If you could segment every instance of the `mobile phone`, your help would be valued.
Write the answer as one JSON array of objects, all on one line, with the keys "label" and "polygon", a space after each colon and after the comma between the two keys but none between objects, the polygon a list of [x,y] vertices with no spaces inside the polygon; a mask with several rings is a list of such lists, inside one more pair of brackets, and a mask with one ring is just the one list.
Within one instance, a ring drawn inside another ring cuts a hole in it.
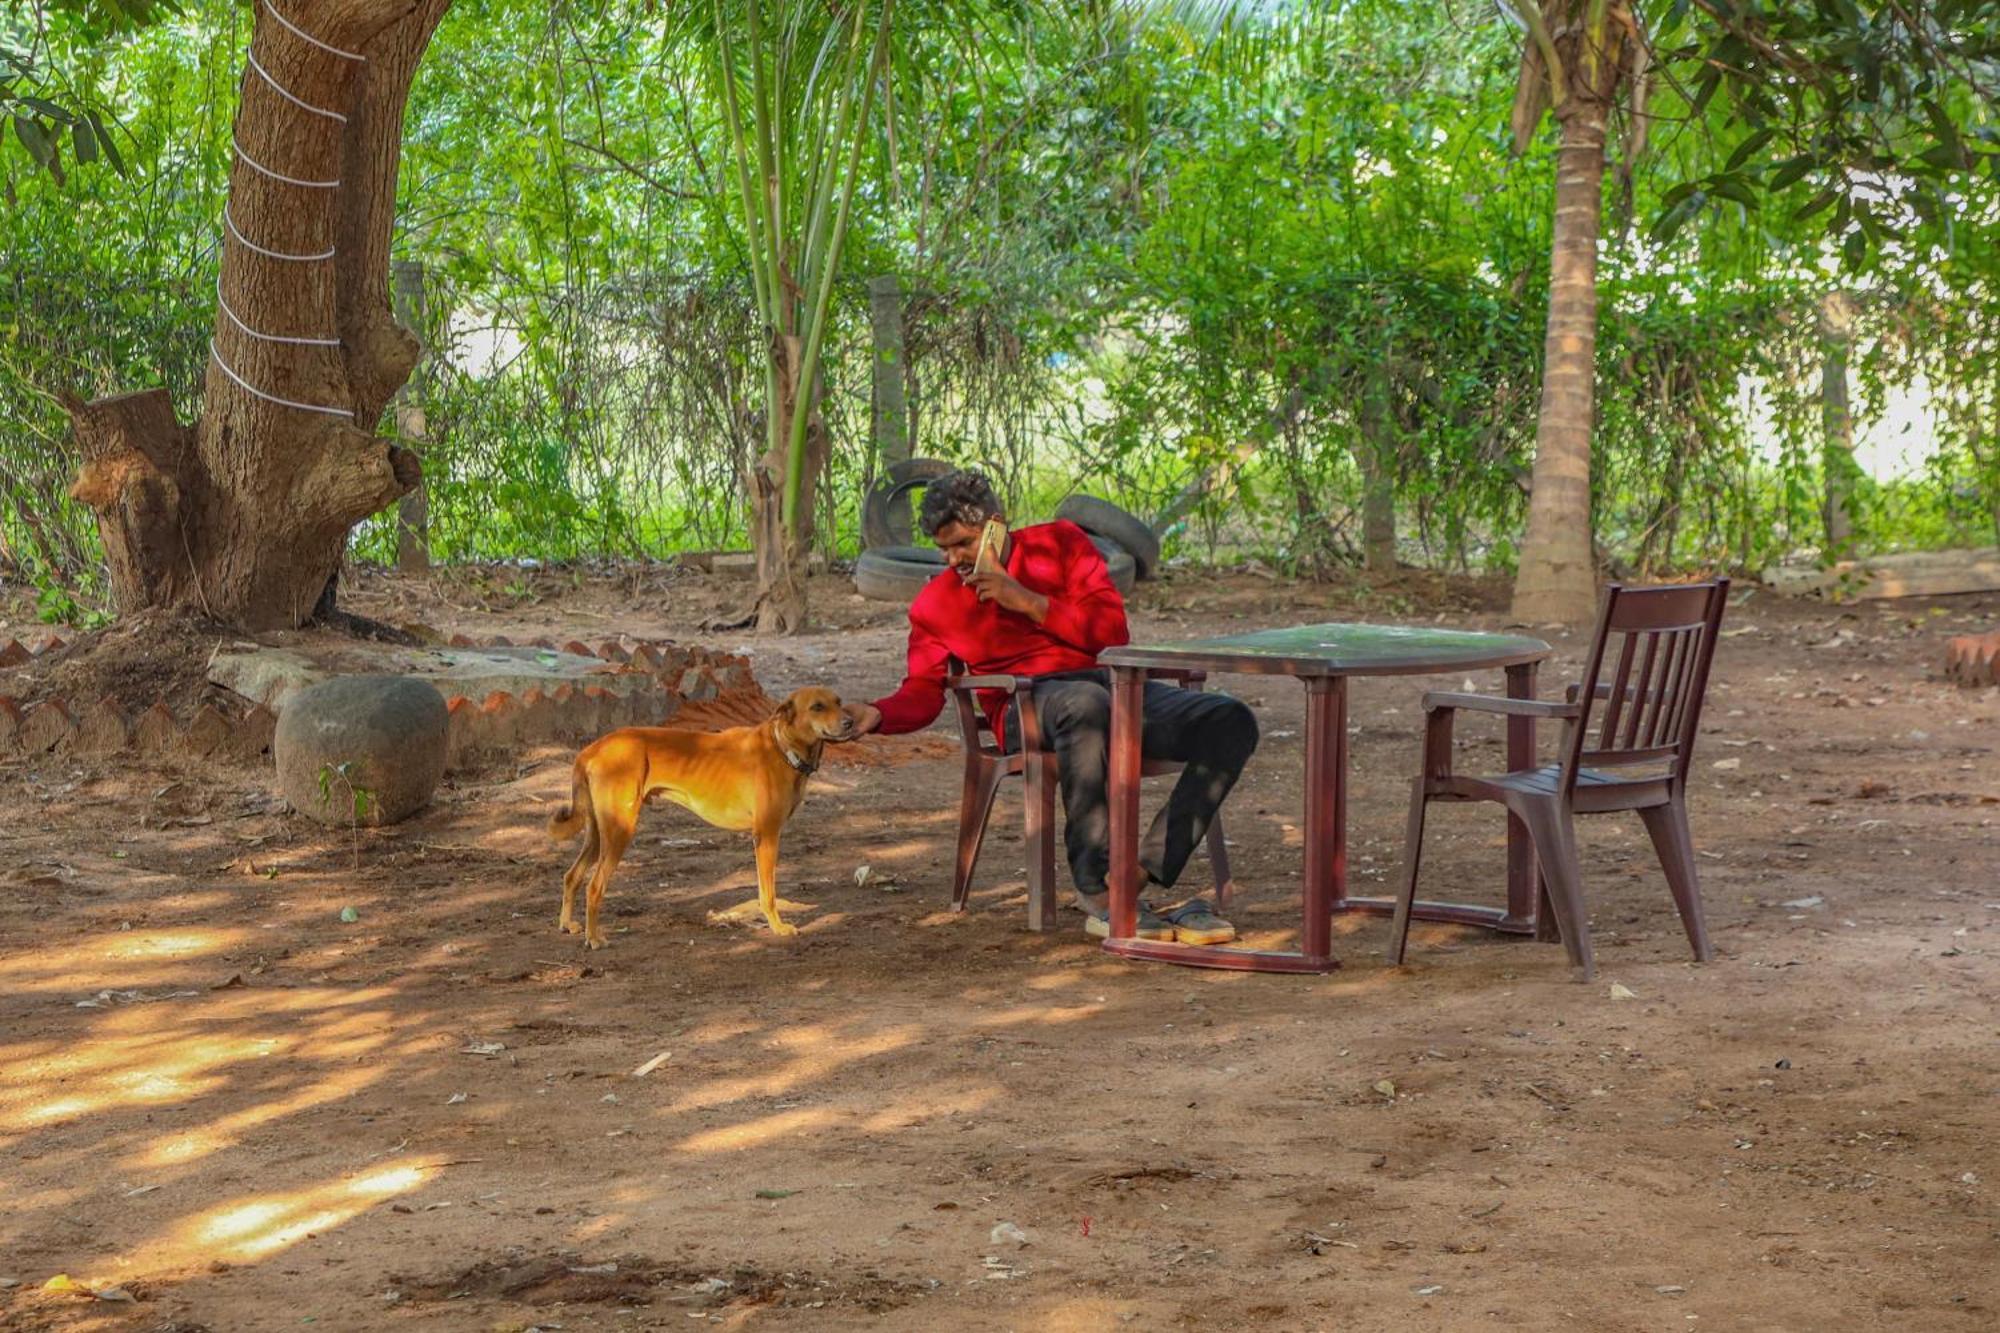
[{"label": "mobile phone", "polygon": [[1001,555],[1004,546],[1006,527],[1000,519],[994,518],[987,521],[982,531],[972,570],[973,575],[1002,568]]}]

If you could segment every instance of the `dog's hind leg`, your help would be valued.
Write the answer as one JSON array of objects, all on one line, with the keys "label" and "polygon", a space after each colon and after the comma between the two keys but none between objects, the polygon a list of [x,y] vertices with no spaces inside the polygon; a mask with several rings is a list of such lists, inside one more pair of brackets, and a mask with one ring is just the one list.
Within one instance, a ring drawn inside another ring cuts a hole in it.
[{"label": "dog's hind leg", "polygon": [[576,933],[583,928],[574,920],[573,909],[576,895],[590,876],[597,860],[600,847],[596,820],[593,816],[586,824],[582,846],[574,862],[564,876],[562,904],[558,922],[559,929],[565,933]]},{"label": "dog's hind leg", "polygon": [[586,946],[593,949],[605,947],[609,943],[599,924],[600,907],[611,875],[625,852],[634,834],[638,810],[636,801],[632,810],[599,808],[596,834],[599,844],[599,856],[586,894],[585,926]]},{"label": "dog's hind leg", "polygon": [[760,831],[756,835],[756,858],[758,878],[759,905],[774,935],[784,937],[795,936],[798,928],[783,921],[778,913],[776,875],[779,846],[779,837],[776,831],[765,833]]}]

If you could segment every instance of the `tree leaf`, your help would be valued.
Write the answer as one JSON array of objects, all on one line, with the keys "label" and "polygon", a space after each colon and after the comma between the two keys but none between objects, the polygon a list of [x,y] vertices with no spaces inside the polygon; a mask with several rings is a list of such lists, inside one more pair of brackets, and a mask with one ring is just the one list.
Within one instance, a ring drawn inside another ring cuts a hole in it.
[{"label": "tree leaf", "polygon": [[97,148],[92,127],[84,119],[72,123],[71,130],[74,157],[79,164],[87,164],[95,161],[97,157]]},{"label": "tree leaf", "polygon": [[1702,189],[1695,189],[1663,214],[1654,224],[1650,232],[1652,239],[1663,244],[1671,240],[1686,222],[1707,204],[1709,196]]},{"label": "tree leaf", "polygon": [[1803,179],[1817,164],[1817,159],[1812,154],[1802,154],[1776,164],[1767,188],[1774,192],[1785,189]]},{"label": "tree leaf", "polygon": [[94,132],[94,141],[100,147],[111,166],[121,177],[127,175],[127,166],[118,149],[112,136],[106,129],[102,119],[95,110],[86,113]]},{"label": "tree leaf", "polygon": [[1709,192],[1719,197],[1731,200],[1752,209],[1759,208],[1762,198],[1742,175],[1725,173],[1712,178],[1708,184]]},{"label": "tree leaf", "polygon": [[1808,219],[1832,206],[1841,195],[1835,187],[1830,186],[1823,189],[1792,215],[1794,221]]},{"label": "tree leaf", "polygon": [[1689,109],[1689,120],[1698,120],[1706,106],[1720,84],[1722,75],[1720,69],[1710,66],[1704,70],[1698,81],[1697,88]]},{"label": "tree leaf", "polygon": [[76,119],[74,114],[65,108],[44,98],[29,94],[17,94],[18,100],[56,124],[70,124]]},{"label": "tree leaf", "polygon": [[1957,125],[1936,99],[1923,103],[1925,114],[1938,141],[1938,146],[1946,150],[1950,157],[1948,165],[1959,166],[1965,163],[1965,151]]},{"label": "tree leaf", "polygon": [[1731,173],[1735,172],[1747,162],[1775,136],[1777,128],[1768,126],[1757,131],[1744,140],[1727,159],[1724,170]]},{"label": "tree leaf", "polygon": [[46,168],[54,162],[54,144],[48,132],[35,118],[17,113],[12,117],[17,137],[35,161]]}]

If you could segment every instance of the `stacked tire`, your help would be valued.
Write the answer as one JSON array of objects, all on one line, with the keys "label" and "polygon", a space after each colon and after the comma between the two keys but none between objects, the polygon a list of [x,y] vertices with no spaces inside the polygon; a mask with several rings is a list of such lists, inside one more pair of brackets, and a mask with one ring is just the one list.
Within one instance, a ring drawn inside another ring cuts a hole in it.
[{"label": "stacked tire", "polygon": [[914,545],[910,507],[897,503],[907,496],[913,497],[931,482],[955,470],[955,464],[933,459],[909,459],[895,462],[882,473],[864,499],[862,521],[864,549],[856,562],[853,575],[856,591],[871,599],[908,604],[927,583],[945,568],[944,555],[934,547]]},{"label": "stacked tire", "polygon": [[1054,517],[1071,521],[1098,540],[1101,550],[1107,542],[1124,553],[1134,563],[1137,579],[1150,579],[1158,569],[1161,555],[1159,538],[1144,521],[1110,502],[1089,495],[1075,495],[1064,500],[1057,509]]},{"label": "stacked tire", "polygon": [[853,578],[857,591],[871,599],[908,604],[924,586],[945,568],[945,559],[938,549],[896,545],[864,550],[856,561]]}]

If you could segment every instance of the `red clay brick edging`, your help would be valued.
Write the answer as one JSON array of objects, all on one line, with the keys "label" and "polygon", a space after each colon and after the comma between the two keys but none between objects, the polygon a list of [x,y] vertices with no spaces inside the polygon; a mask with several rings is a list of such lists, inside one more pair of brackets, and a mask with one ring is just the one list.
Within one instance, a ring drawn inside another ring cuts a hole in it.
[{"label": "red clay brick edging", "polygon": [[1947,648],[1946,675],[1962,686],[1971,687],[2000,685],[2000,629],[1983,635],[1957,637],[1949,641]]},{"label": "red clay brick edging", "polygon": [[[763,697],[745,658],[684,645],[606,640],[594,646],[541,638],[517,645],[502,635],[479,641],[455,634],[453,647],[538,647],[595,657],[619,666],[619,676],[642,675],[651,678],[644,685],[617,692],[598,685],[561,684],[551,691],[494,692],[480,699],[449,695],[448,766],[456,769],[524,743],[585,740],[624,725],[664,723],[685,705],[746,696]],[[53,697],[28,706],[0,694],[0,758],[65,754],[100,755],[130,752],[164,757],[172,754],[256,763],[268,756],[277,716],[261,704],[236,715],[208,703],[183,719],[162,699],[134,717],[109,698],[84,703]],[[52,637],[32,649],[13,639],[0,644],[0,667],[27,665],[40,655],[66,645],[60,637]]]}]

